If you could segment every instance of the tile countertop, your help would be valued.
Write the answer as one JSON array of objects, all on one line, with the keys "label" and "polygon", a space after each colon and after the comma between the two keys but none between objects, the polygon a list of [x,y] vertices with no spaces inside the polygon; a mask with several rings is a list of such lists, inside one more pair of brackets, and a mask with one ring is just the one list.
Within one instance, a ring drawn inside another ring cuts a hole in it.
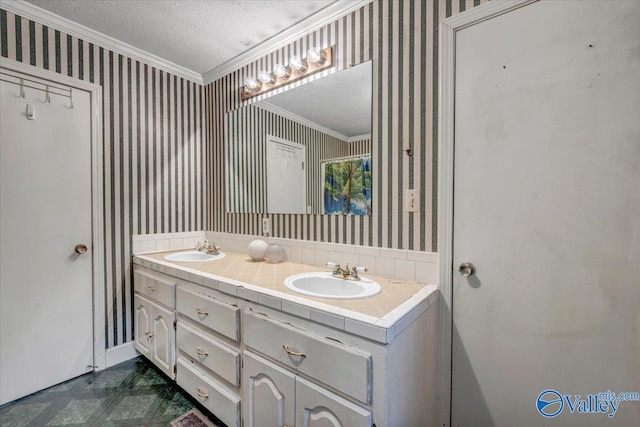
[{"label": "tile countertop", "polygon": [[346,300],[311,297],[295,293],[284,286],[284,279],[295,274],[330,270],[314,266],[289,262],[273,264],[265,262],[253,262],[248,255],[221,250],[226,256],[217,260],[201,262],[183,262],[165,261],[164,256],[173,253],[179,253],[184,251],[174,251],[134,255],[134,263],[215,289],[241,298],[324,323],[339,329],[347,330],[357,327],[359,323],[375,326],[380,330],[376,337],[368,337],[377,341],[388,342],[438,299],[437,287],[433,285],[389,279],[382,277],[365,274],[361,275],[376,281],[383,287],[379,294],[366,298]]}]

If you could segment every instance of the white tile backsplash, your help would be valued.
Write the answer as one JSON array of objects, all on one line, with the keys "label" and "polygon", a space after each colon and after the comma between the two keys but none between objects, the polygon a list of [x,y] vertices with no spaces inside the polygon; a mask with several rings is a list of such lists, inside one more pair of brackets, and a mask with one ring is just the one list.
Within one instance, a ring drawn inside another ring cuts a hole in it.
[{"label": "white tile backsplash", "polygon": [[357,265],[368,269],[368,273],[373,275],[377,275],[376,262],[376,258],[375,256],[363,255],[358,255],[358,261]]},{"label": "white tile backsplash", "polygon": [[376,258],[376,274],[382,276],[390,278],[396,278],[395,273],[395,260],[391,258],[386,258],[381,256]]},{"label": "white tile backsplash", "polygon": [[269,243],[276,243],[284,247],[288,261],[324,267],[327,262],[336,262],[342,265],[367,267],[369,274],[395,279],[434,284],[438,284],[438,266],[439,258],[437,253],[331,243],[235,234],[207,231],[136,235],[132,237],[133,254],[195,248],[197,242],[202,243],[206,238],[224,250],[240,253],[247,253],[248,244],[255,239],[261,239]]},{"label": "white tile backsplash", "polygon": [[132,235],[132,244],[133,254],[138,254],[174,250],[187,249],[191,249],[195,248],[195,241],[204,241],[206,233],[202,231],[197,232],[164,233],[156,234]]},{"label": "white tile backsplash", "polygon": [[156,245],[156,251],[167,251],[171,249],[170,240],[171,239],[160,239],[162,240],[157,240],[155,241]]},{"label": "white tile backsplash", "polygon": [[156,245],[155,240],[142,240],[144,241],[140,241],[141,245],[140,249],[141,253],[151,252],[155,252],[156,250]]},{"label": "white tile backsplash", "polygon": [[307,248],[303,248],[302,251],[302,263],[310,265],[315,265],[315,250],[313,249]]},{"label": "white tile backsplash", "polygon": [[399,259],[395,259],[395,274],[394,278],[401,280],[409,281],[413,281],[416,279],[415,274],[415,262],[413,261]]}]

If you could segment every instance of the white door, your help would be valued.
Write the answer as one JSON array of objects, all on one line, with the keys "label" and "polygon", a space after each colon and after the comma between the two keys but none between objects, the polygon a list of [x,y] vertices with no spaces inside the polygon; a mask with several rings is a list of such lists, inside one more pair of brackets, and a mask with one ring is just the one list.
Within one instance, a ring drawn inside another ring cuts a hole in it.
[{"label": "white door", "polygon": [[153,335],[152,326],[152,307],[150,301],[134,293],[134,325],[135,347],[138,351],[149,359],[152,359],[152,339]]},{"label": "white door", "polygon": [[[90,93],[78,90],[73,91],[74,109],[67,108],[70,99],[51,94],[51,103],[43,103],[44,92],[27,88],[25,98],[19,98],[19,85],[0,81],[0,210],[0,405],[92,370],[93,360],[91,190],[91,158]],[[35,120],[28,120],[25,113],[28,103],[35,108]],[[73,250],[79,243],[89,247],[85,254],[78,254]]]},{"label": "white door", "polygon": [[175,328],[174,323],[176,319],[176,314],[172,311],[152,303],[153,325],[152,332],[153,330],[152,343],[153,348],[152,353],[152,361],[168,376],[174,378],[175,352]]},{"label": "white door", "polygon": [[[457,31],[456,38],[453,248],[452,426],[639,426],[640,401],[607,402],[608,392],[640,392],[640,1],[541,1]],[[474,264],[476,273],[465,278],[455,272],[464,261]]]},{"label": "white door", "polygon": [[295,391],[296,421],[296,426],[305,427],[368,427],[372,426],[372,416],[369,411],[339,396],[334,394],[323,388],[300,377],[296,377]]},{"label": "white door", "polygon": [[303,145],[280,139],[269,135],[267,141],[267,212],[272,213],[306,214],[306,200],[305,155],[306,151]]},{"label": "white door", "polygon": [[295,417],[295,375],[288,371],[246,350],[243,357],[243,416],[246,427],[258,427],[262,426],[285,427],[294,425]]}]

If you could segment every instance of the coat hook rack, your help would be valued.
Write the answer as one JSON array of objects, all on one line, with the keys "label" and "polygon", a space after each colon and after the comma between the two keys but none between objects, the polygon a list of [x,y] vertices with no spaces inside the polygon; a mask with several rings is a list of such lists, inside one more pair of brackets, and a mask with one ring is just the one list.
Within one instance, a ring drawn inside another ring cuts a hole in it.
[{"label": "coat hook rack", "polygon": [[46,103],[51,103],[50,93],[49,91],[49,87],[50,86],[46,85],[45,97],[44,101],[41,102]]}]

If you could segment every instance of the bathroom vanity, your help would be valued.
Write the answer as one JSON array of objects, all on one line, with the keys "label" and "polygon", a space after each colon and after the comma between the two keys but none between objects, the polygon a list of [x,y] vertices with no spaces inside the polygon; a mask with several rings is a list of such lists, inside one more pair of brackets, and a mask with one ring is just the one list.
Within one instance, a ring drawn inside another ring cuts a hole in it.
[{"label": "bathroom vanity", "polygon": [[369,298],[344,300],[304,297],[286,288],[283,281],[291,275],[323,270],[317,267],[289,262],[274,264],[251,262],[248,256],[225,251],[225,258],[204,262],[171,262],[164,259],[169,252],[134,256],[135,348],[230,427],[295,426],[347,426],[351,427],[433,425],[435,421],[436,312],[438,295],[436,286],[371,277],[382,286],[382,292]]}]

